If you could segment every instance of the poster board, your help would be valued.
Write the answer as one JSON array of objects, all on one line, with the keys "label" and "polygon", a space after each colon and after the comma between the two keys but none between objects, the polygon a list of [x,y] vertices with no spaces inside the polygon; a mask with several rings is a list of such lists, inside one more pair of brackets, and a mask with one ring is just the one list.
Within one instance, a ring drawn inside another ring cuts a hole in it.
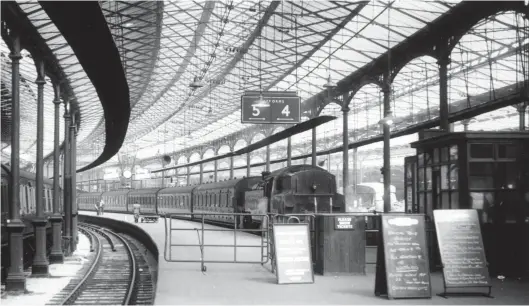
[{"label": "poster board", "polygon": [[382,233],[379,240],[379,245],[377,253],[377,263],[375,281],[375,296],[386,295],[389,299],[416,298],[431,298],[431,289],[428,251],[426,242],[425,223],[425,215],[382,215],[381,229]]},{"label": "poster board", "polygon": [[273,238],[276,261],[276,275],[278,284],[291,284],[314,283],[314,278],[313,265],[311,252],[309,224],[273,224]]},{"label": "poster board", "polygon": [[[438,244],[443,266],[443,275],[445,291],[441,296],[446,296],[446,288],[481,287],[485,287],[489,288],[489,294],[485,296],[490,296],[491,281],[488,269],[477,211],[472,209],[452,209],[450,210],[434,210],[434,218]],[[465,291],[465,295],[472,294]],[[476,294],[483,295],[483,293],[473,293]]]}]

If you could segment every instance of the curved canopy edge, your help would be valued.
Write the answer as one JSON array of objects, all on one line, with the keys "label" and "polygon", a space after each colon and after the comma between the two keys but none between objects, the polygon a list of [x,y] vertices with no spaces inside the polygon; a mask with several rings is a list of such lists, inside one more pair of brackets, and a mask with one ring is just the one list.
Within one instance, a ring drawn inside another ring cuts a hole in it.
[{"label": "curved canopy edge", "polygon": [[98,166],[112,158],[120,149],[126,136],[130,115],[130,105],[129,90],[119,53],[98,2],[57,2],[39,1],[40,4],[69,44],[96,90],[103,107],[105,119],[106,141],[104,149],[100,156],[90,164],[76,171],[81,172]]}]

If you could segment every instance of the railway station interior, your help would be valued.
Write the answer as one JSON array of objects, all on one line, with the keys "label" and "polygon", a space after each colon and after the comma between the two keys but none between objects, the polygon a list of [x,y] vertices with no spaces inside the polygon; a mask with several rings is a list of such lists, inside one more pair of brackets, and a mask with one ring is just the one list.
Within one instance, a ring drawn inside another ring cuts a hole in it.
[{"label": "railway station interior", "polygon": [[[49,301],[26,300],[43,277],[53,284],[52,272],[81,258],[92,258],[95,237],[87,223],[118,228],[154,254],[144,265],[155,262],[153,304],[238,304],[253,301],[258,304],[394,304],[400,293],[391,276],[391,252],[385,252],[393,218],[416,221],[427,261],[429,297],[432,304],[529,304],[529,1],[418,1],[410,0],[332,1],[170,1],[1,1],[1,145],[2,303],[43,303]],[[443,222],[458,223],[465,213],[476,221],[469,227],[458,225],[461,231],[477,226],[484,285],[494,297],[444,298],[436,295],[450,287]],[[293,219],[308,226],[312,277],[312,284],[281,285],[238,280],[243,273],[259,275],[267,264],[280,277],[273,230],[281,222],[288,223]],[[171,239],[193,240],[197,260],[188,266],[168,255]],[[248,268],[237,261],[237,235],[244,241],[259,241],[261,257]],[[212,260],[224,254],[206,246],[204,228],[233,244],[234,262]],[[171,233],[175,220],[197,232]],[[232,299],[214,300],[223,281]],[[337,221],[344,216],[353,220],[344,232]],[[259,301],[260,285],[273,296]],[[252,298],[236,297],[241,289],[255,294]],[[234,231],[228,240],[217,228]],[[355,292],[350,285],[365,288],[365,293]],[[113,250],[122,246],[106,238]],[[379,298],[380,289],[388,294],[388,300]]]}]

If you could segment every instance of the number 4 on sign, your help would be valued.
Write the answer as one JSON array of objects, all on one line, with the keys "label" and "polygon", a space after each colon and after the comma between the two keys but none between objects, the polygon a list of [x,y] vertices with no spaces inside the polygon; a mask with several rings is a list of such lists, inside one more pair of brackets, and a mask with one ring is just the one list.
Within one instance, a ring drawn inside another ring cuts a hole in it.
[{"label": "number 4 on sign", "polygon": [[290,113],[289,109],[289,105],[286,105],[284,109],[283,109],[281,113],[285,115],[287,117],[288,117]]}]

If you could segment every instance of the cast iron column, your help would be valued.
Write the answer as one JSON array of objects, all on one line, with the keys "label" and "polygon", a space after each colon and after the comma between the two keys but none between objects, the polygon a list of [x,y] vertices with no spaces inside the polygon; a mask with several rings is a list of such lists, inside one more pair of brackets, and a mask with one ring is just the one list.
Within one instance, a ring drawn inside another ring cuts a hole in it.
[{"label": "cast iron column", "polygon": [[187,170],[187,185],[190,185],[190,168],[188,165]]},{"label": "cast iron column", "polygon": [[315,126],[312,130],[312,160],[311,162],[312,166],[316,166],[317,165],[316,160],[317,157],[316,156],[317,151],[316,144],[316,128]]},{"label": "cast iron column", "polygon": [[200,164],[200,168],[198,169],[200,169],[199,178],[199,183],[202,184],[203,182],[203,164]]},{"label": "cast iron column", "polygon": [[358,149],[355,147],[353,150],[353,168],[352,187],[353,185],[352,192],[354,194],[356,194],[356,187],[359,182],[358,177]]},{"label": "cast iron column", "polygon": [[266,166],[265,171],[270,172],[270,145],[267,145],[266,148]]},{"label": "cast iron column", "polygon": [[526,129],[525,117],[528,104],[528,102],[523,102],[525,103],[520,103],[517,107],[517,109],[519,113],[519,130],[521,131],[525,131]]},{"label": "cast iron column", "polygon": [[[384,212],[386,213],[391,211],[390,192],[391,181],[390,150],[390,127],[387,121],[383,119],[382,127],[383,125],[383,172],[384,194]],[[383,88],[384,100],[384,119],[388,119],[391,115],[390,92],[390,83],[385,83]],[[386,76],[384,82],[389,82]]]},{"label": "cast iron column", "polygon": [[19,37],[13,37],[13,48],[9,56],[12,62],[12,82],[11,139],[11,200],[9,210],[9,218],[6,222],[9,235],[9,257],[10,259],[8,273],[6,281],[6,291],[20,291],[24,292],[26,288],[26,279],[23,270],[23,239],[22,234],[25,227],[24,223],[20,220],[20,187],[19,182],[20,176],[19,167],[20,139],[20,99],[19,84],[20,80],[19,69],[19,62],[21,58],[20,51],[20,41]]},{"label": "cast iron column", "polygon": [[233,179],[234,177],[234,157],[232,154],[230,157],[230,179]]},{"label": "cast iron column", "polygon": [[218,180],[218,160],[215,160],[214,163],[214,182],[217,182]]},{"label": "cast iron column", "polygon": [[469,119],[465,119],[460,122],[462,123],[464,128],[464,132],[467,132],[468,130],[468,126],[471,120]]},{"label": "cast iron column", "polygon": [[70,143],[71,157],[70,161],[71,171],[71,207],[72,217],[71,230],[72,240],[70,246],[72,254],[76,249],[78,237],[77,232],[78,216],[78,212],[76,192],[76,147],[77,127],[78,113],[71,115],[70,134]]},{"label": "cast iron column", "polygon": [[439,69],[440,101],[440,129],[446,132],[450,132],[449,119],[448,121],[449,114],[448,95],[447,91],[448,86],[447,85],[448,80],[447,73],[447,68],[450,62],[449,56],[444,56],[438,61]]},{"label": "cast iron column", "polygon": [[65,242],[64,247],[65,255],[70,256],[71,225],[72,217],[71,188],[71,169],[70,162],[71,158],[70,139],[70,126],[69,101],[66,99],[64,99],[64,110],[65,108],[64,117],[64,141],[63,186],[63,201],[64,223],[64,228],[63,237]]},{"label": "cast iron column", "polygon": [[[343,105],[342,109],[343,115],[343,183],[343,190],[344,200],[346,207],[349,199],[347,188],[349,184],[349,162],[348,147],[349,143],[348,132],[348,113],[350,109],[348,105]],[[343,100],[345,104],[348,99],[345,94]]]},{"label": "cast iron column", "polygon": [[251,154],[249,151],[246,156],[247,166],[247,177],[250,177],[251,173]]},{"label": "cast iron column", "polygon": [[35,195],[36,213],[36,217],[33,221],[35,232],[35,256],[32,265],[32,277],[44,277],[48,276],[49,265],[46,254],[46,228],[47,220],[44,214],[45,204],[44,200],[43,171],[44,166],[43,155],[44,121],[44,99],[43,94],[44,85],[46,84],[44,74],[44,61],[40,60],[36,60],[37,76],[36,85],[37,83],[37,123],[36,166],[36,190]]},{"label": "cast iron column", "polygon": [[292,155],[291,146],[291,137],[288,137],[287,142],[287,167],[290,167],[291,165],[291,159]]}]

